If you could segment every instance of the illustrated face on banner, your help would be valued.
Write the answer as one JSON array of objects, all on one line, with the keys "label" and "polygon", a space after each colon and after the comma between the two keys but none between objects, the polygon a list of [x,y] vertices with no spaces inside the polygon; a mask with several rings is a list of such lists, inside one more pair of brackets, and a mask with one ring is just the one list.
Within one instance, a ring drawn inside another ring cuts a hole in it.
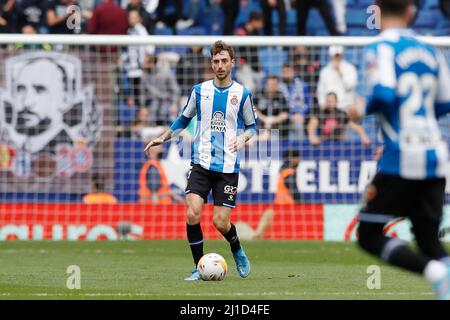
[{"label": "illustrated face on banner", "polygon": [[0,89],[0,144],[13,151],[11,161],[7,161],[3,164],[4,170],[11,171],[15,177],[24,178],[36,178],[47,181],[56,177],[70,177],[78,172],[85,172],[92,166],[94,147],[100,136],[102,117],[101,111],[95,103],[93,85],[82,86],[82,70],[80,58],[66,53],[43,51],[36,51],[10,57],[5,60],[5,88]]},{"label": "illustrated face on banner", "polygon": [[86,146],[92,149],[94,144],[98,141],[101,122],[101,114],[94,102],[92,86],[82,87],[81,61],[74,56],[56,52],[40,51],[23,54],[6,59],[5,64],[5,89],[1,91],[0,112],[0,140],[17,149],[33,154],[41,152],[55,154],[58,145],[73,145],[75,141],[85,141]]},{"label": "illustrated face on banner", "polygon": [[42,59],[43,60],[36,60],[25,66],[19,71],[15,86],[17,120],[15,128],[18,133],[28,136],[37,136],[46,132],[51,129],[60,131],[62,128],[62,115],[67,103],[65,84],[67,86],[64,71],[51,61]]}]

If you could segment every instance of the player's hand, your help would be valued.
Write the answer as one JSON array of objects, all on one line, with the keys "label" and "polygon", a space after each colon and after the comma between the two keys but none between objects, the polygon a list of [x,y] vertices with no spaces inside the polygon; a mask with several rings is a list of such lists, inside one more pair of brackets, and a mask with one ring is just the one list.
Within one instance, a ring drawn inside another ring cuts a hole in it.
[{"label": "player's hand", "polygon": [[149,155],[148,151],[152,148],[152,147],[160,145],[164,143],[164,142],[163,138],[160,137],[153,140],[148,143],[144,150],[144,152],[148,157]]},{"label": "player's hand", "polygon": [[240,137],[236,137],[231,143],[230,148],[231,152],[236,152],[236,151],[241,149],[245,145],[245,141],[244,137],[238,136]]}]

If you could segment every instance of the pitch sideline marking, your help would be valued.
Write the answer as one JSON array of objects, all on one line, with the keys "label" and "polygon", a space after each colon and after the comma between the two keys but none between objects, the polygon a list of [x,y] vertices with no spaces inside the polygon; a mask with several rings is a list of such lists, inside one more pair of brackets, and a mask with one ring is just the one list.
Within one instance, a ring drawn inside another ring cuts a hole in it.
[{"label": "pitch sideline marking", "polygon": [[137,293],[76,293],[72,294],[68,293],[0,293],[0,296],[4,297],[13,296],[43,296],[41,297],[50,296],[73,297],[81,296],[92,297],[112,297],[116,296],[118,297],[127,296],[131,297],[138,296],[171,296],[175,297],[184,296],[265,296],[284,295],[288,296],[305,295],[328,295],[332,296],[345,295],[363,295],[376,296],[389,295],[393,296],[418,295],[433,295],[433,292],[366,292],[326,292],[322,293],[300,292],[295,293],[293,292],[260,292],[258,293],[235,293],[231,294],[221,293],[196,293],[174,294]]}]

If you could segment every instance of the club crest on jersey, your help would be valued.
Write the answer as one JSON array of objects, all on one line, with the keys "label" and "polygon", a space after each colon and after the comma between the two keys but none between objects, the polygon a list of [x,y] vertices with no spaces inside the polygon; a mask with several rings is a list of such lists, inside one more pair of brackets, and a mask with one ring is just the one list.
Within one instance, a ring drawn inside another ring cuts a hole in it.
[{"label": "club crest on jersey", "polygon": [[237,96],[233,96],[230,101],[230,102],[233,106],[237,106],[237,105],[239,102]]},{"label": "club crest on jersey", "polygon": [[211,131],[214,132],[225,132],[226,130],[226,125],[224,113],[220,111],[215,111],[217,112],[214,112],[211,122]]}]

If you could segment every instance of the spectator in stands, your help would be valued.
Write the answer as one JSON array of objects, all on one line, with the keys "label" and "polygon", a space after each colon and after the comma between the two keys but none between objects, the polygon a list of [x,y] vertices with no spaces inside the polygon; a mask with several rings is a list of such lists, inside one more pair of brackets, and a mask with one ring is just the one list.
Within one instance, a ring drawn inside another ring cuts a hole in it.
[{"label": "spectator in stands", "polygon": [[181,90],[181,94],[185,96],[189,94],[192,87],[195,84],[203,82],[202,75],[204,68],[210,65],[210,60],[203,52],[203,47],[199,46],[193,46],[189,48],[185,55],[182,55],[177,65],[176,69],[177,81],[179,85]]},{"label": "spectator in stands", "polygon": [[203,70],[202,75],[203,82],[206,81],[208,81],[214,79],[214,73],[212,69],[210,62],[208,65],[207,64]]},{"label": "spectator in stands", "polygon": [[347,125],[357,133],[364,145],[369,145],[371,142],[361,125],[355,123],[349,120],[347,113],[337,108],[338,96],[333,92],[329,92],[326,96],[325,109],[315,108],[312,110],[312,114],[307,127],[308,138],[311,144],[315,146],[319,145],[323,141],[344,141]]},{"label": "spectator in stands", "polygon": [[356,88],[358,77],[356,67],[352,64],[343,59],[344,48],[341,46],[330,46],[329,53],[331,60],[320,72],[319,80],[317,90],[317,96],[319,105],[322,109],[325,105],[326,97],[329,92],[335,92],[339,98],[338,103],[338,108],[344,111],[350,106],[355,104],[356,94]]},{"label": "spectator in stands", "polygon": [[154,29],[153,20],[150,13],[148,12],[147,11],[142,2],[142,0],[130,0],[128,4],[127,5],[126,10],[129,12],[133,10],[137,10],[140,14],[142,26],[143,25],[146,29],[149,35],[154,33]]},{"label": "spectator in stands", "polygon": [[[259,58],[258,48],[250,46],[244,46],[240,47],[237,47],[236,54],[238,61],[238,68],[236,74],[238,80],[241,83],[252,92],[256,90],[260,82],[263,75],[261,69]],[[262,14],[256,11],[252,11],[249,16],[248,20],[244,26],[239,27],[236,31],[236,35],[243,36],[258,36],[263,35],[264,21]]]},{"label": "spectator in stands", "polygon": [[177,83],[176,78],[169,68],[165,67],[158,67],[156,56],[148,55],[145,59],[143,65],[144,74],[143,79],[144,90],[145,90],[146,105],[149,109],[150,113],[150,119],[153,125],[158,126],[168,126],[178,115],[179,109],[178,105],[180,97],[180,89]]},{"label": "spectator in stands", "polygon": [[[179,196],[172,192],[165,170],[160,161],[164,150],[162,145],[154,147],[148,152],[149,159],[143,165],[139,173],[139,189],[138,193],[139,197],[139,203],[144,204],[172,204]],[[158,135],[148,136],[148,142],[152,138],[156,138]]]},{"label": "spectator in stands", "polygon": [[444,16],[450,19],[450,1],[448,0],[440,0],[440,8]]},{"label": "spectator in stands", "polygon": [[[301,195],[297,185],[297,169],[299,162],[299,151],[291,149],[285,152],[283,156],[283,162],[278,175],[277,186],[273,203],[276,205],[281,205],[280,209],[283,210],[283,206],[299,204],[301,201]],[[264,210],[262,214],[256,230],[253,230],[250,226],[246,226],[241,222],[236,222],[236,228],[247,231],[246,233],[242,232],[243,235],[247,234],[248,239],[262,238],[273,223],[273,219],[275,215],[275,207],[270,206]]]},{"label": "spectator in stands", "polygon": [[[130,95],[128,99],[128,105],[141,106],[141,82],[143,74],[142,65],[147,54],[148,55],[153,55],[155,51],[154,46],[148,45],[146,46],[129,46],[121,56],[121,59],[127,74],[129,80],[130,90]],[[135,10],[130,10],[128,13],[128,21],[129,25],[128,32],[129,35],[144,36],[148,36],[147,30],[141,23],[142,20],[139,11]]]},{"label": "spectator in stands", "polygon": [[273,33],[272,12],[274,10],[278,11],[279,29],[279,35],[286,35],[286,19],[287,21],[286,12],[285,0],[260,0],[261,7],[263,11],[265,24],[264,31],[265,35],[272,35]]},{"label": "spectator in stands", "polygon": [[82,197],[83,203],[88,204],[115,204],[118,202],[116,197],[112,194],[106,192],[105,185],[104,177],[98,173],[94,173],[92,176],[91,192]]},{"label": "spectator in stands", "polygon": [[11,28],[9,27],[8,22],[3,16],[4,15],[0,13],[0,33],[9,33],[11,32]]},{"label": "spectator in stands", "polygon": [[346,18],[345,20],[347,1],[345,0],[332,0],[333,7],[334,11],[334,15],[336,20],[336,27],[337,31],[341,34],[345,34],[347,31]]},{"label": "spectator in stands", "polygon": [[175,35],[177,29],[183,29],[189,27],[193,24],[193,20],[184,19],[183,14],[183,0],[164,0],[160,1],[156,10],[156,27],[171,27]]},{"label": "spectator in stands", "polygon": [[239,14],[240,4],[240,0],[212,0],[213,2],[220,3],[222,9],[224,14],[224,30],[223,34],[226,35],[232,35],[234,34],[235,22]]},{"label": "spectator in stands", "polygon": [[138,138],[142,139],[144,135],[142,131],[148,128],[152,127],[152,125],[150,121],[150,114],[148,108],[144,107],[140,107],[142,108],[139,108],[133,121],[131,128],[131,137],[134,138]]},{"label": "spectator in stands", "polygon": [[[266,80],[265,87],[262,93],[259,94],[254,97],[254,101],[257,115],[261,123],[261,128],[268,129],[279,129],[280,138],[286,139],[288,137],[289,127],[289,108],[285,97],[283,93],[280,89],[280,85],[279,78],[274,75],[269,75]],[[270,137],[270,132],[264,130],[260,138],[265,139]]]},{"label": "spectator in stands", "polygon": [[72,34],[81,31],[81,24],[78,28],[74,27],[69,29],[67,22],[68,18],[73,14],[77,14],[75,10],[68,13],[67,11],[69,6],[77,4],[75,0],[56,0],[50,2],[46,13],[49,29],[49,33],[54,34]]},{"label": "spectator in stands", "polygon": [[[282,80],[280,84],[280,88],[286,98],[289,108],[289,116],[293,132],[300,133],[302,129],[305,118],[308,114],[311,103],[311,98],[308,91],[307,86],[298,76],[295,76],[294,67],[289,63],[284,63],[282,71]],[[298,137],[297,133],[296,137]]]},{"label": "spectator in stands", "polygon": [[96,5],[96,0],[77,0],[79,7],[80,5],[81,13],[81,32],[79,32],[84,34],[88,32],[88,23],[92,16]]},{"label": "spectator in stands", "polygon": [[46,16],[46,13],[49,7],[49,0],[23,0],[17,4],[18,12],[19,29],[22,29],[23,26],[28,24],[33,26],[39,33],[48,33],[48,28]]},{"label": "spectator in stands", "polygon": [[330,11],[328,0],[293,0],[296,2],[297,18],[297,31],[298,35],[306,35],[307,33],[306,27],[307,23],[308,15],[311,8],[316,7],[319,11],[331,36],[332,35],[339,35],[339,33],[336,29],[335,23]]},{"label": "spectator in stands", "polygon": [[89,22],[88,29],[89,33],[92,34],[123,35],[127,33],[128,25],[127,11],[123,9],[112,0],[104,0],[101,4],[96,7]]},{"label": "spectator in stands", "polygon": [[308,86],[310,92],[316,92],[317,83],[319,79],[320,69],[320,63],[318,55],[318,51],[314,48],[308,48],[304,46],[298,46],[293,48],[293,51],[290,52],[288,56],[289,61],[294,67],[294,73],[300,77]]},{"label": "spectator in stands", "polygon": [[[15,49],[40,49],[51,50],[52,46],[48,44],[44,43],[45,44],[27,44],[19,43],[14,46]],[[22,34],[26,34],[31,35],[37,34],[37,30],[31,25],[24,25],[22,28]]]},{"label": "spectator in stands", "polygon": [[286,205],[299,204],[301,200],[300,192],[297,186],[297,177],[296,170],[300,160],[299,152],[296,150],[287,150],[284,154],[283,159],[283,163],[280,169],[275,197],[274,202],[276,204]]},{"label": "spectator in stands", "polygon": [[0,3],[0,33],[18,33],[17,24],[17,11],[16,0],[2,0]]}]

